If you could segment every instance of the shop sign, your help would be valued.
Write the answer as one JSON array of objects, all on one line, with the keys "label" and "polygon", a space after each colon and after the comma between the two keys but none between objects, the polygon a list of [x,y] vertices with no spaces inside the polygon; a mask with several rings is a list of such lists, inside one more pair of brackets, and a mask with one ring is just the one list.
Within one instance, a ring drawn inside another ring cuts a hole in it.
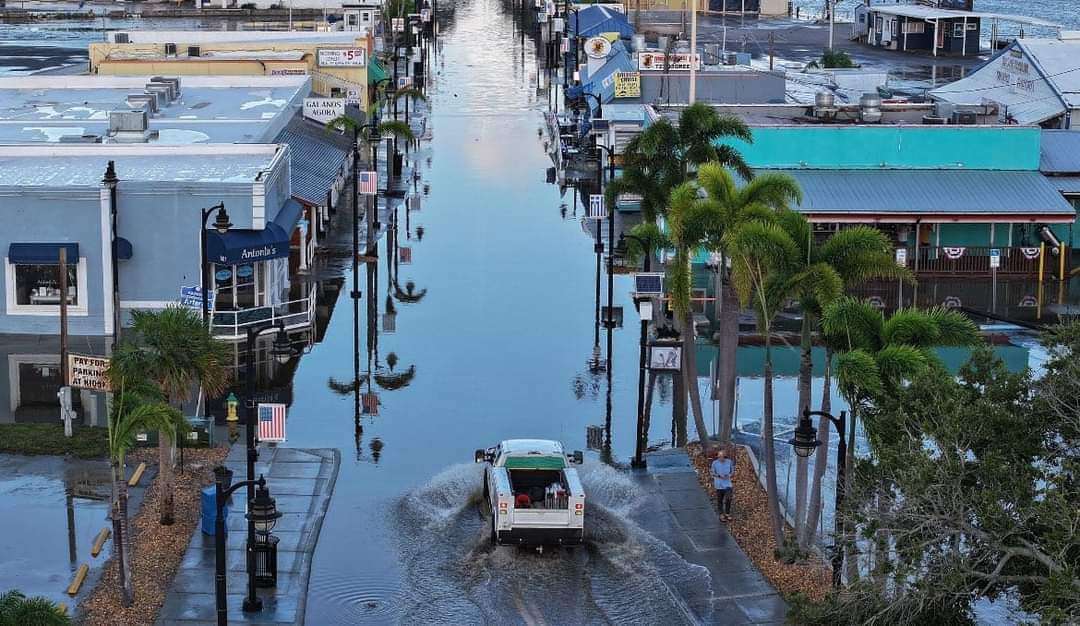
[{"label": "shop sign", "polygon": [[68,354],[68,379],[70,386],[87,390],[107,392],[111,390],[107,374],[110,363],[110,359],[106,357],[91,356],[76,354]]},{"label": "shop sign", "polygon": [[649,356],[649,368],[656,370],[679,370],[681,366],[681,347],[677,346],[651,346]]},{"label": "shop sign", "polygon": [[405,29],[405,19],[401,17],[392,18],[392,30],[395,32],[403,32]]},{"label": "shop sign", "polygon": [[354,87],[348,87],[346,93],[346,97],[345,99],[347,104],[360,104],[361,100],[361,89]]},{"label": "shop sign", "polygon": [[661,71],[665,70],[665,60],[667,65],[667,70],[687,70],[691,69],[691,59],[695,70],[700,70],[701,66],[701,62],[700,55],[685,53],[673,53],[669,55],[662,52],[643,52],[638,54],[638,69],[641,71]]},{"label": "shop sign", "polygon": [[[203,299],[202,294],[202,289],[198,286],[182,286],[180,290],[180,297],[179,302],[180,306],[194,310],[202,310]],[[215,292],[211,291],[207,309],[214,309]],[[227,278],[231,277],[231,272]],[[228,272],[227,269],[222,271]]]},{"label": "shop sign", "polygon": [[345,111],[346,99],[342,98],[305,98],[303,106],[303,117],[325,124],[344,115]]},{"label": "shop sign", "polygon": [[270,76],[303,76],[308,74],[307,68],[274,68],[270,70]]},{"label": "shop sign", "polygon": [[616,72],[614,75],[614,98],[639,98],[641,95],[640,72]]},{"label": "shop sign", "polygon": [[319,67],[362,67],[366,66],[366,49],[362,48],[319,48],[316,53]]}]

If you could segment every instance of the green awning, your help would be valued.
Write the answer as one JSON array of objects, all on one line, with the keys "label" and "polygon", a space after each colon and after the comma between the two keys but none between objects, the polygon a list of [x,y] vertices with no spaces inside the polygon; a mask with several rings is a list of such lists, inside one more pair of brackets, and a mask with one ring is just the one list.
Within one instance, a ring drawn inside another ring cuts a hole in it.
[{"label": "green awning", "polygon": [[368,84],[371,85],[387,78],[387,73],[375,57],[369,57],[367,72]]},{"label": "green awning", "polygon": [[510,469],[539,470],[563,470],[566,466],[566,460],[560,457],[548,456],[521,456],[507,458],[505,462],[505,468]]}]

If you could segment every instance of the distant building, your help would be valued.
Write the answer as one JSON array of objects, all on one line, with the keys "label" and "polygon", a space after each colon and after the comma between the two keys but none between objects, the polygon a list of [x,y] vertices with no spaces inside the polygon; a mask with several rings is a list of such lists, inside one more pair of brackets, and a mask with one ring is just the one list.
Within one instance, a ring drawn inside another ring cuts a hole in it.
[{"label": "distant building", "polygon": [[106,41],[89,44],[90,73],[106,75],[149,75],[190,76],[225,75],[310,76],[313,91],[320,96],[350,99],[366,110],[368,103],[368,66],[374,63],[371,29],[358,32],[247,31],[121,31],[108,33]]},{"label": "distant building", "polygon": [[1054,39],[1018,39],[965,78],[930,91],[929,96],[939,102],[960,106],[979,104],[995,106],[1000,121],[1013,124],[1037,124],[1047,128],[1072,128],[1074,118],[1080,110],[1080,74],[1077,70],[1077,60],[1080,56],[1080,39],[1072,38]]}]

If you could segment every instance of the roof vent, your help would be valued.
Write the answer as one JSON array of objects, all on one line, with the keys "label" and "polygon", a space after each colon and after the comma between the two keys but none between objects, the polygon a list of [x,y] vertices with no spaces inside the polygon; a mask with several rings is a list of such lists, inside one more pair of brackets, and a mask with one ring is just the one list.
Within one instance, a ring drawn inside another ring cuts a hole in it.
[{"label": "roof vent", "polygon": [[199,57],[201,53],[200,46],[188,46],[188,57]]},{"label": "roof vent", "polygon": [[865,93],[860,97],[859,104],[859,118],[862,123],[877,123],[881,121],[883,117],[881,110],[881,97],[876,93]]},{"label": "roof vent", "polygon": [[832,92],[826,91],[818,91],[815,95],[814,117],[820,119],[832,119],[836,115],[838,110],[835,105],[835,96]]},{"label": "roof vent", "polygon": [[164,45],[165,55],[170,56],[175,56],[177,53],[177,47],[175,43],[165,43]]}]

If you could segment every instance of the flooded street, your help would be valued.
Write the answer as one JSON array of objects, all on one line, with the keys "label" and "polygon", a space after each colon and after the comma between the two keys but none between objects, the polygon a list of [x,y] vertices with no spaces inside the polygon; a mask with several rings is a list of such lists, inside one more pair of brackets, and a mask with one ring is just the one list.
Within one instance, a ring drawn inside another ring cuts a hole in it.
[{"label": "flooded street", "polygon": [[[315,557],[307,610],[308,623],[324,624],[363,621],[501,621],[506,616],[534,614],[552,622],[632,621],[644,607],[667,612],[667,604],[648,600],[649,574],[691,579],[702,574],[610,512],[633,506],[633,486],[620,473],[598,464],[596,453],[587,454],[584,485],[594,502],[591,545],[572,554],[516,555],[514,549],[491,552],[476,505],[482,484],[479,468],[470,464],[475,450],[508,437],[558,438],[570,449],[585,449],[585,426],[605,424],[606,378],[591,378],[586,363],[592,352],[595,254],[577,219],[562,219],[558,189],[544,182],[549,161],[539,134],[545,97],[536,93],[536,64],[531,40],[522,41],[503,5],[493,0],[474,0],[442,16],[440,45],[429,95],[433,140],[420,148],[421,187],[430,184],[430,193],[408,217],[399,209],[399,243],[412,249],[412,263],[399,265],[399,286],[412,281],[423,298],[413,304],[394,298],[395,333],[378,332],[375,355],[365,349],[369,321],[381,332],[387,298],[386,239],[379,243],[378,292],[369,294],[365,275],[359,323],[363,363],[376,362],[376,373],[388,371],[391,352],[399,372],[415,366],[415,377],[401,390],[379,389],[379,415],[363,417],[363,434],[354,437],[353,396],[334,393],[327,382],[352,380],[352,308],[345,290],[324,337],[301,361],[294,380],[295,397],[289,416],[289,446],[341,448],[344,459]],[[636,316],[628,294],[629,277],[616,277],[616,304],[627,312],[627,328],[614,331],[612,455],[625,463],[632,455],[638,360]],[[659,413],[653,420],[654,440],[662,440],[671,427]],[[625,579],[631,570],[641,573],[641,590]],[[367,319],[368,298],[373,298],[380,319]],[[596,549],[597,542],[621,544],[621,550]]]}]

